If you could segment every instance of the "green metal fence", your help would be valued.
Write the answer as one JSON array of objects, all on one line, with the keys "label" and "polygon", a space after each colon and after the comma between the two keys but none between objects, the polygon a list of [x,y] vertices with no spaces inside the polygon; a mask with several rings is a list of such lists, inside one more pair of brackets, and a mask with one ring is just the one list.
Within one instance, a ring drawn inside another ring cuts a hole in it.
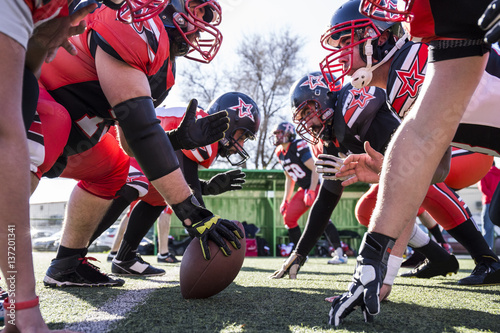
[{"label": "green metal fence", "polygon": [[[243,170],[246,174],[246,182],[243,186],[243,190],[227,192],[217,196],[205,196],[204,200],[207,208],[224,218],[253,223],[261,229],[258,235],[266,239],[271,246],[273,255],[276,255],[276,248],[277,244],[288,242],[287,235],[279,209],[283,196],[284,191],[285,177],[282,170]],[[361,235],[365,232],[366,228],[357,222],[354,213],[356,202],[368,188],[368,184],[356,184],[346,188],[342,197],[331,217],[334,224],[339,230],[350,230],[355,231]],[[177,239],[184,236],[185,232],[179,220],[173,214],[172,219],[171,234]],[[200,179],[209,179],[218,173],[228,171],[220,169],[199,170]],[[307,213],[298,221],[303,231],[307,218]],[[350,243],[357,251],[360,239],[351,239]]]}]

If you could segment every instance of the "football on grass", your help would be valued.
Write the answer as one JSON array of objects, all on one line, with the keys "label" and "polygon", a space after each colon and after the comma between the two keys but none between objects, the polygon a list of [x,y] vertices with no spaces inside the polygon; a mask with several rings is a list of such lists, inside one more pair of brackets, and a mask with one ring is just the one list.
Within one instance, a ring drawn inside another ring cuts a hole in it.
[{"label": "football on grass", "polygon": [[[227,241],[226,242],[232,254],[226,257],[214,242],[209,241],[211,259],[207,261],[203,256],[200,243],[198,238],[194,238],[188,246],[182,258],[180,270],[180,282],[181,294],[185,299],[202,298],[207,298],[220,292],[230,285],[232,281],[236,278],[243,264],[246,248],[246,238],[240,239],[241,247],[238,251]],[[234,221],[238,225],[243,232],[244,238],[244,229],[240,222]]]}]

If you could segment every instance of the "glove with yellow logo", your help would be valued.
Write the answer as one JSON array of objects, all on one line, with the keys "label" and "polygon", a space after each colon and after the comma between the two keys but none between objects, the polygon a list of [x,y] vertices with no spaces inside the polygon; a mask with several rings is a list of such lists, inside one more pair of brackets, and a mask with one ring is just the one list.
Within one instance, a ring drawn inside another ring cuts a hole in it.
[{"label": "glove with yellow logo", "polygon": [[[189,197],[180,203],[171,205],[174,212],[181,221],[191,237],[195,237],[199,239],[204,258],[210,261],[210,252],[208,240],[213,241],[221,250],[225,256],[229,256],[232,252],[227,245],[224,239],[228,240],[231,245],[236,249],[241,249],[241,244],[238,239],[242,239],[243,232],[234,222],[221,218],[199,204],[200,203],[192,193]],[[188,219],[191,221],[192,225],[186,225],[184,221]]]}]

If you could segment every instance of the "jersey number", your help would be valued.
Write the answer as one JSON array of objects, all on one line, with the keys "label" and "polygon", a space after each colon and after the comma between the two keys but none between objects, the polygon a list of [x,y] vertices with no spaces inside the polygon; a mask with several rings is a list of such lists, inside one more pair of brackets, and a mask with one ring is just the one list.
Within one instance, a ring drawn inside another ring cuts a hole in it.
[{"label": "jersey number", "polygon": [[299,179],[300,179],[307,175],[306,174],[300,167],[299,165],[295,164],[290,164],[286,166],[284,166],[284,169],[287,173],[295,182]]}]

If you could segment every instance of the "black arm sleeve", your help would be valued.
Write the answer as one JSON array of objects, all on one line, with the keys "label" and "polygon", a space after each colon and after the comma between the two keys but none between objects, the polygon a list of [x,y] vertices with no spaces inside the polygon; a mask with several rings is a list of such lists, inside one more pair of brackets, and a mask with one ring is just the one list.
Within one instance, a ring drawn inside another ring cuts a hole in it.
[{"label": "black arm sleeve", "polygon": [[162,177],[170,173],[179,168],[179,164],[173,148],[164,130],[160,125],[160,121],[157,119],[152,99],[146,96],[131,99],[116,105],[113,109],[116,119],[118,120],[127,142],[148,180],[152,181]]},{"label": "black arm sleeve", "polygon": [[306,257],[314,247],[321,236],[324,232],[332,214],[342,195],[342,191],[338,195],[326,189],[322,183],[318,196],[310,210],[307,222],[304,231],[296,248],[297,253]]}]

